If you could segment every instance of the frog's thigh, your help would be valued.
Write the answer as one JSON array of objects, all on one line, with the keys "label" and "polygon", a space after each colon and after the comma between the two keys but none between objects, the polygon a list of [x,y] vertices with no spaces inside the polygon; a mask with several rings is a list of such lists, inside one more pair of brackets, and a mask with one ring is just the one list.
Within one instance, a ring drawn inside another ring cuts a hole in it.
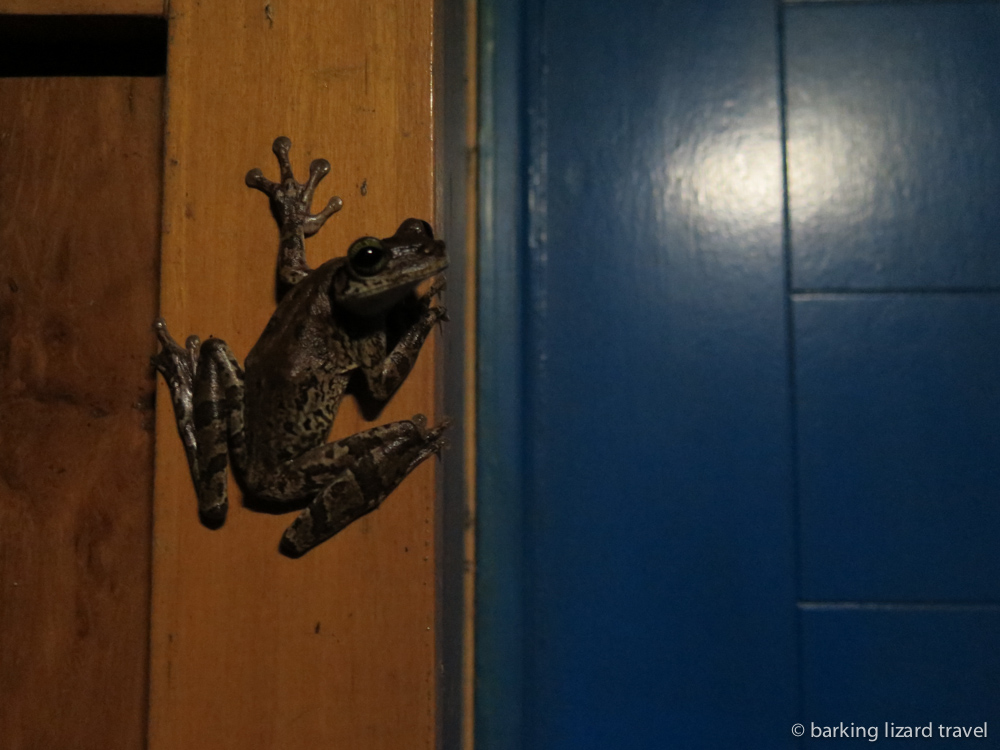
[{"label": "frog's thigh", "polygon": [[[312,498],[346,472],[360,468],[359,464],[367,465],[374,462],[381,465],[385,460],[382,456],[387,448],[391,452],[396,444],[419,438],[420,430],[410,421],[400,421],[363,431],[334,442],[325,443],[271,469],[250,467],[250,487],[254,493],[268,500],[279,502],[294,502]],[[365,474],[363,466],[360,471]]]},{"label": "frog's thigh", "polygon": [[311,459],[318,451],[331,457],[327,481],[307,507],[286,531],[281,544],[283,553],[297,557],[334,535],[355,520],[377,508],[386,497],[419,463],[440,450],[442,427],[426,431],[422,419],[392,423],[366,431],[320,448],[291,464],[305,462],[309,483],[324,474]]},{"label": "frog's thigh", "polygon": [[198,372],[195,379],[193,394],[193,417],[197,441],[197,489],[200,516],[204,522],[214,525],[224,522],[227,508],[226,469],[230,454],[239,470],[244,462],[243,409],[243,375],[225,341],[213,338],[203,343],[200,351]]}]

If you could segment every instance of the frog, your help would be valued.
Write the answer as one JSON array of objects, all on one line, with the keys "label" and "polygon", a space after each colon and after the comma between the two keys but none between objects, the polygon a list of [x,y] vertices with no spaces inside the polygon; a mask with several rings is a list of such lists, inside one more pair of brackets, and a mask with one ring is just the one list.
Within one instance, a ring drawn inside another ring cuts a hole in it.
[{"label": "frog", "polygon": [[[331,169],[327,159],[312,160],[305,183],[295,180],[289,156],[292,141],[283,135],[271,146],[278,162],[280,182],[271,182],[259,168],[247,172],[245,185],[265,194],[280,234],[275,282],[276,309],[241,366],[224,339],[189,336],[182,347],[171,335],[162,317],[153,322],[160,349],[151,362],[166,380],[197,498],[200,521],[211,529],[223,526],[228,512],[227,471],[229,464],[246,498],[266,507],[301,510],[279,541],[279,551],[292,559],[300,557],[373,510],[423,461],[443,451],[448,420],[430,428],[424,415],[376,426],[335,441],[327,441],[339,406],[352,383],[358,380],[376,405],[386,403],[410,373],[431,330],[448,319],[440,299],[448,261],[444,242],[436,238],[428,221],[407,218],[389,238],[363,237],[350,244],[345,256],[332,258],[313,270],[305,260],[305,244],[344,203],[334,196],[319,213],[311,213],[315,188]],[[429,287],[421,293],[417,288],[430,279]]]}]

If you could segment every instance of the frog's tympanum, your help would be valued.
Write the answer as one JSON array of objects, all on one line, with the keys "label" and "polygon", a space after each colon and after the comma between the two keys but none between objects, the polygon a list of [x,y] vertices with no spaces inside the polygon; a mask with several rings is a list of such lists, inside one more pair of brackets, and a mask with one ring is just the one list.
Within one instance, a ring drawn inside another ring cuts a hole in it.
[{"label": "frog's tympanum", "polygon": [[445,423],[429,429],[423,416],[379,426],[331,443],[326,441],[338,407],[352,374],[376,401],[386,401],[408,375],[433,325],[446,319],[444,308],[434,302],[444,283],[438,280],[420,297],[415,289],[420,282],[439,275],[448,266],[443,242],[434,239],[430,225],[418,219],[405,220],[393,236],[383,239],[364,237],[351,244],[346,257],[333,259],[313,270],[305,263],[304,244],[343,203],[334,197],[319,214],[310,214],[313,191],[331,167],[326,160],[313,160],[306,184],[295,181],[288,157],[291,141],[281,136],[272,145],[280,166],[281,183],[269,182],[257,168],[247,173],[246,184],[266,194],[281,234],[277,272],[278,307],[241,368],[224,340],[190,337],[182,348],[171,337],[162,318],[154,324],[162,349],[152,360],[169,385],[177,422],[197,492],[200,517],[207,526],[221,526],[227,513],[227,461],[248,495],[265,503],[306,506],[283,535],[281,551],[297,558],[374,508],[419,464],[442,449]]}]

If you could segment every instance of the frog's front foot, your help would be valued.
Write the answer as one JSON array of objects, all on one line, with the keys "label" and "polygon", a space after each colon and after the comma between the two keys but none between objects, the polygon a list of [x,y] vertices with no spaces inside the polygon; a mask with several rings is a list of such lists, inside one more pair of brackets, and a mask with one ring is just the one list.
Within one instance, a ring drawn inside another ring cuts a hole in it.
[{"label": "frog's front foot", "polygon": [[420,296],[419,301],[422,312],[422,317],[427,320],[430,325],[441,324],[449,320],[446,307],[436,300],[446,288],[446,280],[443,275],[439,275],[433,281],[427,292]]},{"label": "frog's front foot", "polygon": [[315,188],[330,170],[330,163],[324,159],[315,159],[310,165],[310,173],[306,183],[300,183],[295,179],[288,155],[291,147],[291,140],[283,135],[274,141],[272,149],[278,159],[281,182],[277,183],[267,180],[259,168],[251,169],[245,177],[246,185],[266,194],[270,201],[271,210],[283,236],[300,231],[308,238],[320,229],[327,219],[342,208],[343,202],[339,197],[332,197],[323,210],[316,214],[310,213]]},{"label": "frog's front foot", "polygon": [[424,297],[428,299],[432,299],[439,296],[447,287],[446,278],[444,274],[440,274],[434,278]]}]

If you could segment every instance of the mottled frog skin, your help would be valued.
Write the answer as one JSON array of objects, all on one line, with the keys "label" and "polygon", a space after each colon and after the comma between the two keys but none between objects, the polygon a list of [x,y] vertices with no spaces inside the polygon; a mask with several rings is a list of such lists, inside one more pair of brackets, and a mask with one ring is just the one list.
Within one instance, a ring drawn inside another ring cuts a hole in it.
[{"label": "mottled frog skin", "polygon": [[352,244],[346,257],[328,261],[315,270],[307,267],[303,239],[314,234],[343,204],[334,197],[319,214],[310,214],[314,188],[331,168],[326,160],[313,160],[306,184],[295,181],[288,157],[291,141],[281,136],[272,145],[280,166],[281,182],[270,182],[257,168],[247,173],[246,184],[266,194],[280,231],[277,283],[278,307],[245,361],[245,374],[224,340],[191,336],[181,348],[170,335],[162,318],[154,324],[162,349],[152,360],[169,384],[177,422],[197,492],[200,517],[207,526],[220,527],[227,514],[227,466],[229,461],[248,496],[267,503],[306,506],[284,534],[279,549],[289,556],[300,556],[373,509],[420,463],[443,448],[445,423],[429,430],[423,415],[367,430],[334,442],[325,442],[352,373],[359,373],[372,398],[385,402],[409,374],[433,325],[446,319],[445,309],[434,301],[444,286],[441,279],[419,298],[415,289],[420,282],[439,275],[447,266],[445,249],[424,220],[406,219],[393,236],[382,239],[365,237]]}]

